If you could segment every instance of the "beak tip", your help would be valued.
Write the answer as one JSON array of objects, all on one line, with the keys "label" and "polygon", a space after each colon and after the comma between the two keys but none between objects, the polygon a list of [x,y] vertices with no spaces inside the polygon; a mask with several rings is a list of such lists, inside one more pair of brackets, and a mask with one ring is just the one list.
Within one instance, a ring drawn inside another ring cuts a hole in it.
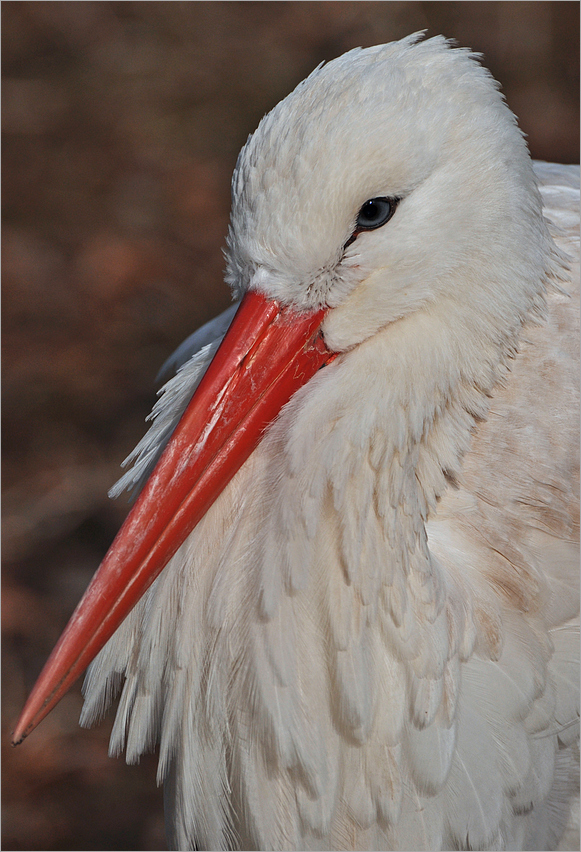
[{"label": "beak tip", "polygon": [[23,731],[17,726],[15,730],[11,733],[11,744],[13,748],[20,745],[27,736],[30,731],[26,730]]},{"label": "beak tip", "polygon": [[11,743],[13,747],[20,745],[34,730],[47,713],[42,712],[43,708],[38,709],[35,702],[38,700],[35,695],[35,690],[33,690],[20,716],[17,721],[11,736]]}]

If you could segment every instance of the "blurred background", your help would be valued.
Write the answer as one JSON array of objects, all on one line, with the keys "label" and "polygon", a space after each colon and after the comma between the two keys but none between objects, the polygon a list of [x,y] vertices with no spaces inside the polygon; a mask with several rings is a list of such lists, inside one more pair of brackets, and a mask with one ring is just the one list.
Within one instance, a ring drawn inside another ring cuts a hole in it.
[{"label": "blurred background", "polygon": [[82,731],[77,724],[81,701],[79,685],[19,749],[9,748],[10,731],[35,678],[127,512],[124,499],[111,503],[105,495],[118,476],[120,463],[144,432],[143,422],[155,399],[155,375],[160,365],[186,335],[229,304],[229,293],[222,280],[224,240],[228,222],[230,177],[238,151],[262,116],[319,63],[354,47],[390,41],[423,28],[481,52],[519,119],[535,158],[579,163],[579,3],[567,2],[2,2],[3,120],[3,594],[3,850],[164,850],[162,794],[155,786],[155,755],[133,768],[106,756],[111,717],[96,730]]}]

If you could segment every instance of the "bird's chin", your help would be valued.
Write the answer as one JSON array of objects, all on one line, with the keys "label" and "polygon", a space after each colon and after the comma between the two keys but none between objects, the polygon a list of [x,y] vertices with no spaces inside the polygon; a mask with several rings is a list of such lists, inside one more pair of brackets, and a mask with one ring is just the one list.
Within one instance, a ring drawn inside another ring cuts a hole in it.
[{"label": "bird's chin", "polygon": [[392,324],[423,309],[434,300],[434,290],[429,282],[412,279],[399,281],[395,275],[386,268],[380,268],[360,282],[344,300],[336,307],[332,307],[327,313],[321,328],[327,346],[334,352],[344,352],[362,343]]},{"label": "bird's chin", "polygon": [[329,310],[322,325],[322,331],[326,345],[334,352],[344,352],[360,344],[372,336],[394,319],[393,312],[389,310],[380,310],[379,300],[374,297],[374,282],[369,280],[376,276],[371,276],[357,286],[341,304]]}]

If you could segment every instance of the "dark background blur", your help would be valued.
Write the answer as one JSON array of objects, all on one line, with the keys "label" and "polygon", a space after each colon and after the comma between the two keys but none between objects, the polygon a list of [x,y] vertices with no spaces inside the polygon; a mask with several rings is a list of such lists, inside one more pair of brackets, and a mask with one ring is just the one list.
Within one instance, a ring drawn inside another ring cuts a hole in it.
[{"label": "dark background blur", "polygon": [[3,850],[162,849],[164,845],[161,793],[155,786],[155,757],[134,768],[107,757],[108,722],[87,733],[76,726],[81,702],[78,686],[18,750],[8,745],[12,725],[42,665],[121,522],[127,506],[108,502],[106,491],[118,477],[118,465],[145,431],[143,421],[154,400],[156,369],[186,335],[229,303],[229,293],[222,282],[224,238],[228,222],[230,177],[239,149],[261,117],[317,65],[355,46],[391,41],[423,28],[481,52],[525,130],[534,157],[564,162],[579,162],[579,4],[575,2],[6,2],[2,4],[3,116],[3,557]]}]

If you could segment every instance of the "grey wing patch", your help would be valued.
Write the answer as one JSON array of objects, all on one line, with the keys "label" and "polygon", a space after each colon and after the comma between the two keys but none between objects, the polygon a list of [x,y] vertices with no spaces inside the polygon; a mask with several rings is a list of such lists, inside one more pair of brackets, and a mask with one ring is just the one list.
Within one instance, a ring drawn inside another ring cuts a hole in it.
[{"label": "grey wing patch", "polygon": [[130,466],[128,470],[109,491],[109,497],[115,499],[126,490],[130,492],[130,500],[134,500],[138,495],[162,453],[188,404],[222,341],[240,303],[236,303],[220,315],[203,326],[184,341],[162,367],[158,377],[175,370],[175,374],[158,392],[159,397],[147,419],[153,422],[148,431],[122,464],[124,468]]},{"label": "grey wing patch", "polygon": [[177,372],[181,366],[195,354],[218,338],[222,339],[228,329],[241,302],[237,301],[223,312],[202,326],[185,339],[164,363],[156,376],[156,381],[160,381]]},{"label": "grey wing patch", "polygon": [[579,172],[580,168],[579,165],[564,165],[556,163],[551,163],[543,161],[533,161],[533,165],[535,173],[541,185],[551,185],[557,187],[567,187],[578,190],[580,182]]},{"label": "grey wing patch", "polygon": [[[565,268],[569,268],[569,264],[572,259],[571,254],[578,253],[579,227],[579,193],[580,177],[578,165],[565,165],[535,161],[533,165],[538,181],[543,203],[543,213],[552,235],[554,239],[564,241],[558,244],[562,250],[561,257],[565,264]],[[566,292],[553,280],[553,287],[561,293]]]}]

